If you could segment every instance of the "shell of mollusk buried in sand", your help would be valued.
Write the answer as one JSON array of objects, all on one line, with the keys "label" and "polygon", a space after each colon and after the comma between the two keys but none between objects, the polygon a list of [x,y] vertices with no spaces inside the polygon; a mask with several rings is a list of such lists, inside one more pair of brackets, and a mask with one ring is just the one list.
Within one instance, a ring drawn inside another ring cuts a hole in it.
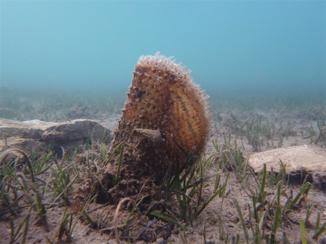
[{"label": "shell of mollusk buried in sand", "polygon": [[[117,144],[123,141],[130,143],[134,142],[135,131],[140,132],[144,135],[150,138],[159,138],[161,142],[158,149],[151,150],[151,152],[143,152],[135,151],[130,153],[153,155],[152,162],[171,164],[176,171],[184,168],[196,159],[204,149],[208,134],[209,124],[206,101],[206,97],[200,89],[192,81],[188,71],[182,66],[177,64],[171,59],[157,54],[153,56],[144,56],[140,57],[135,67],[131,86],[129,90],[128,96],[113,144]],[[151,161],[151,157],[143,157]],[[157,162],[161,159],[162,162]]]}]

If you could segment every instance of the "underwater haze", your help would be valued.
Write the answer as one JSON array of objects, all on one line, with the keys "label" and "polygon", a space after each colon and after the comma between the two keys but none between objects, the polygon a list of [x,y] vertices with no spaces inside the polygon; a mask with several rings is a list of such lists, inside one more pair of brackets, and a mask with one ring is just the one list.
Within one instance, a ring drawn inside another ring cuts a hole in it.
[{"label": "underwater haze", "polygon": [[57,0],[0,0],[0,39],[1,43],[0,56],[0,87],[25,91],[39,91],[59,93],[83,93],[124,97],[130,84],[133,68],[140,55],[159,53],[172,57],[189,68],[195,81],[214,99],[230,94],[235,97],[246,96],[253,97],[276,96],[323,100],[326,96],[326,1],[307,0],[303,1],[234,1],[199,1],[194,0],[182,1],[163,0],[159,1],[141,0],[127,1],[73,0],[69,1]]}]

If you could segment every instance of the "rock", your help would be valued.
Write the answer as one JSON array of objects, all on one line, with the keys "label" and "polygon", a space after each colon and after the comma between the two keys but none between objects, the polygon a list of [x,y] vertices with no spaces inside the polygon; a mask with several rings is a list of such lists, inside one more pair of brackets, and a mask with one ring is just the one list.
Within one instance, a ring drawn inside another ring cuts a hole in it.
[{"label": "rock", "polygon": [[160,238],[156,240],[156,243],[159,244],[167,244],[168,243],[167,240],[163,239],[164,238]]},{"label": "rock", "polygon": [[326,236],[325,235],[323,236],[319,239],[318,244],[326,244]]},{"label": "rock", "polygon": [[263,170],[264,164],[266,164],[267,171],[279,172],[281,161],[286,167],[286,171],[288,175],[290,180],[297,182],[305,178],[312,182],[323,190],[326,190],[326,150],[320,147],[312,145],[302,145],[300,146],[294,146],[286,148],[279,148],[257,153],[253,153],[249,158],[249,165],[253,168],[255,172],[259,172]]},{"label": "rock", "polygon": [[48,142],[55,143],[64,144],[78,141],[82,141],[88,139],[96,140],[109,143],[110,137],[110,131],[98,123],[94,121],[88,120],[72,120],[74,121],[59,124],[50,127],[45,130],[42,134],[41,140]]},{"label": "rock", "polygon": [[95,121],[91,120],[73,120],[71,121],[58,123],[54,122],[47,122],[38,120],[22,121],[17,121],[4,119],[0,119],[0,150],[12,146],[17,146],[31,152],[37,148],[52,146],[56,148],[63,146],[75,145],[79,143],[84,142],[87,140],[97,141],[105,143],[109,143],[111,139],[111,134],[110,130],[104,127]]},{"label": "rock", "polygon": [[43,132],[47,129],[58,124],[59,123],[50,122],[46,122],[38,120],[20,121],[11,120],[5,119],[0,119],[0,139],[3,139],[11,137],[16,137],[34,139],[41,139],[42,135]]}]

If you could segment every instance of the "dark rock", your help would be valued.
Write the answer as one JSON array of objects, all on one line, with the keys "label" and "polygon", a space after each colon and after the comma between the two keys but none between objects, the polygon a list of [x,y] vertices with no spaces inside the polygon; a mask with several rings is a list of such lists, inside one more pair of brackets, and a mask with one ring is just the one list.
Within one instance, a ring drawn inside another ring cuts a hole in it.
[{"label": "dark rock", "polygon": [[319,239],[318,244],[326,244],[326,236],[325,235],[323,236]]},{"label": "dark rock", "polygon": [[72,142],[90,140],[95,140],[107,143],[111,140],[111,134],[109,130],[105,128],[101,125],[94,121],[88,120],[74,120],[74,121],[53,126],[48,128],[43,132],[41,140],[49,143],[60,144],[68,144]]}]

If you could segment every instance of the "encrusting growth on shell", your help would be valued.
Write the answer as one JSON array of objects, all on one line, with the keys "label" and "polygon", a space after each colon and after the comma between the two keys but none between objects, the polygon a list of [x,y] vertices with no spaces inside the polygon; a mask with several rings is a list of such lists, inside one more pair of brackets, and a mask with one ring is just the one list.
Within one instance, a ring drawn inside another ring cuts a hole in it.
[{"label": "encrusting growth on shell", "polygon": [[192,165],[198,158],[202,152],[205,146],[209,129],[209,122],[206,101],[206,97],[197,85],[193,83],[188,71],[183,67],[175,63],[172,59],[157,54],[153,56],[144,56],[140,57],[135,67],[131,84],[128,95],[118,127],[115,132],[111,147],[111,151],[120,145],[124,146],[123,147],[122,165],[129,165],[134,172],[134,176],[139,174],[154,175],[156,179],[161,179],[168,175],[173,175]]}]

